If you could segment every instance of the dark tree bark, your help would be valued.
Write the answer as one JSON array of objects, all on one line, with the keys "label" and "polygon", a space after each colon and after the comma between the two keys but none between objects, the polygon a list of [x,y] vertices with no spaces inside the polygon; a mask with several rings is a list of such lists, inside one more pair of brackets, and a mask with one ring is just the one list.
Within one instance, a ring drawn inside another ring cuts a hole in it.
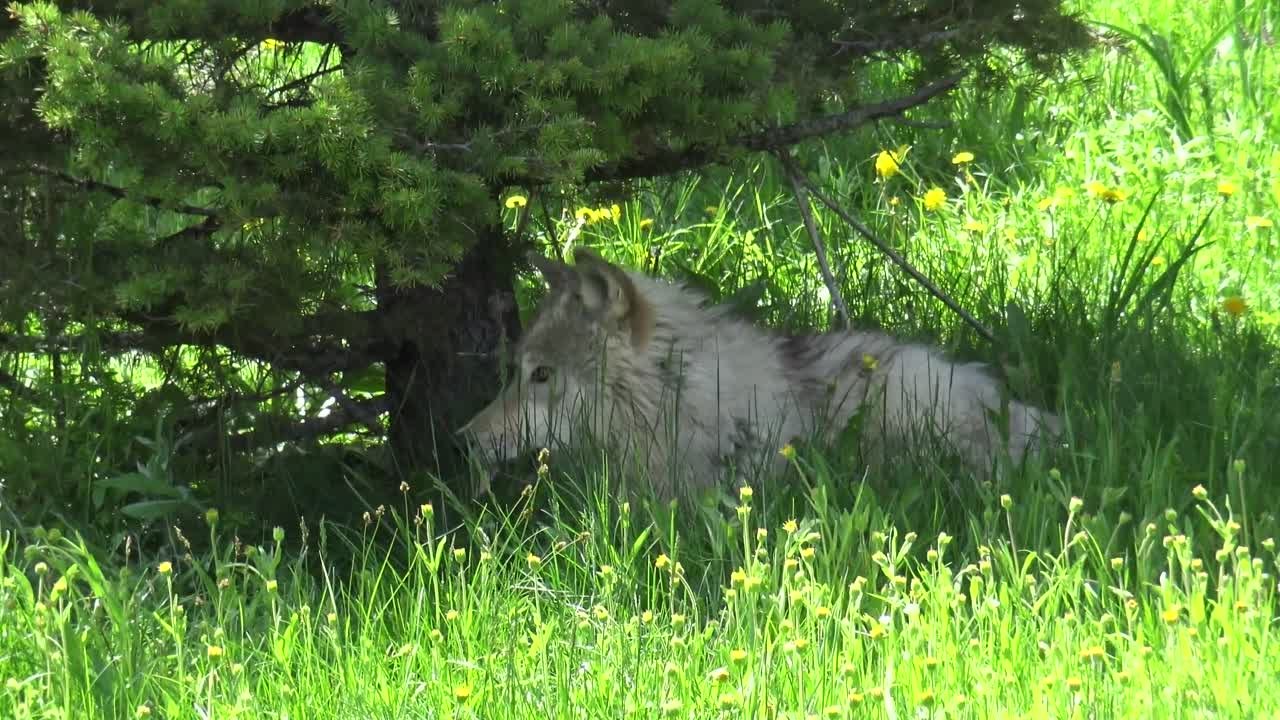
[{"label": "dark tree bark", "polygon": [[486,229],[440,287],[394,288],[380,271],[378,281],[378,304],[397,339],[385,360],[385,380],[390,416],[389,439],[400,477],[409,478],[428,470],[447,478],[463,467],[463,443],[455,431],[487,402],[498,386],[502,346],[515,338],[520,328],[514,293],[516,258],[499,228]]}]

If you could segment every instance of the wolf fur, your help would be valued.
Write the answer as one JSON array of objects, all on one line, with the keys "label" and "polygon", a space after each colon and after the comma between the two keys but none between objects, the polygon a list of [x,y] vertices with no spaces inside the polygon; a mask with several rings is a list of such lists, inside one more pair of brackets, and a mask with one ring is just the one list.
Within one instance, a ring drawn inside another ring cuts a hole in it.
[{"label": "wolf fur", "polygon": [[[747,322],[693,290],[610,264],[591,250],[578,249],[573,266],[532,253],[530,260],[549,283],[550,291],[514,349],[514,379],[459,431],[471,438],[486,463],[513,458],[525,450],[581,442],[583,434],[608,450],[610,459],[636,458],[660,498],[717,484],[730,457],[737,468],[786,464],[778,449],[796,437],[816,437],[830,442],[861,411],[864,419],[861,441],[865,450],[882,457],[927,431],[947,441],[977,473],[989,471],[1004,447],[1014,462],[1062,426],[1053,413],[1012,400],[1002,414],[1002,388],[981,363],[952,363],[933,347],[903,342],[879,332],[845,331],[796,336],[774,333]],[[1005,418],[1006,443],[996,419]]]}]

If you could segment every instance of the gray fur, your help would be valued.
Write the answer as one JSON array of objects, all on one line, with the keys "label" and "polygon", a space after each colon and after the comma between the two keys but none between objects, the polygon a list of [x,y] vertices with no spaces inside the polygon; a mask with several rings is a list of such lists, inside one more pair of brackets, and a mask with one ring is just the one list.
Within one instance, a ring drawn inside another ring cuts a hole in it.
[{"label": "gray fur", "polygon": [[[1003,445],[987,411],[1001,407],[1001,387],[980,364],[951,362],[936,349],[875,332],[843,331],[798,337],[776,334],[734,316],[729,307],[712,305],[698,292],[605,263],[594,253],[579,251],[574,267],[541,257],[535,262],[552,288],[515,349],[517,379],[461,430],[475,440],[485,460],[508,459],[531,447],[554,447],[555,441],[573,443],[583,429],[609,450],[611,459],[637,457],[658,495],[668,497],[681,490],[705,488],[721,480],[725,458],[735,458],[738,468],[785,464],[777,450],[794,438],[813,436],[832,441],[860,409],[864,411],[863,446],[882,455],[928,428],[946,438],[977,473],[988,471]],[[1008,454],[1016,463],[1043,438],[1042,427],[1056,435],[1062,424],[1052,413],[1010,400]],[[551,368],[549,382],[534,383],[539,365]]]}]

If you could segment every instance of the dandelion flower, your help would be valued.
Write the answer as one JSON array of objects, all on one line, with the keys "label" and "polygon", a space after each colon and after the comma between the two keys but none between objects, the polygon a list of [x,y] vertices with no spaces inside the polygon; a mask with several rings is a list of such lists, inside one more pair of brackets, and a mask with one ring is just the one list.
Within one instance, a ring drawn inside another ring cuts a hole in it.
[{"label": "dandelion flower", "polygon": [[1217,187],[1217,194],[1224,198],[1229,198],[1236,194],[1239,190],[1238,185],[1228,180],[1218,182]]},{"label": "dandelion flower", "polygon": [[670,558],[664,553],[659,554],[655,560],[655,568],[662,569],[670,565]]},{"label": "dandelion flower", "polygon": [[975,158],[974,153],[966,151],[962,151],[955,154],[952,159],[952,163],[956,165],[961,165],[972,162]]},{"label": "dandelion flower", "polygon": [[654,223],[654,220],[650,218],[643,218],[639,223],[639,230],[647,230],[653,227]]},{"label": "dandelion flower", "polygon": [[783,527],[784,531],[790,534],[794,534],[798,529],[798,522],[793,518],[784,522]]},{"label": "dandelion flower", "polygon": [[542,558],[534,553],[529,553],[526,558],[526,562],[531,568],[535,568],[539,567],[542,563]]},{"label": "dandelion flower", "polygon": [[1082,681],[1079,677],[1073,676],[1066,679],[1066,683],[1069,688],[1073,690],[1079,689],[1082,685]]},{"label": "dandelion flower", "polygon": [[1247,216],[1245,219],[1246,228],[1250,230],[1263,229],[1268,229],[1273,227],[1273,222],[1268,218],[1261,216]]},{"label": "dandelion flower", "polygon": [[575,218],[580,222],[588,223],[593,221],[595,213],[591,208],[581,207],[575,213]]},{"label": "dandelion flower", "polygon": [[621,209],[619,205],[615,203],[610,206],[609,210],[609,216],[614,220],[620,219],[621,215]]},{"label": "dandelion flower", "polygon": [[709,205],[704,208],[704,212],[709,216],[715,217],[719,212],[718,206],[714,205]]},{"label": "dandelion flower", "polygon": [[730,674],[726,667],[720,667],[711,671],[708,676],[711,681],[718,683],[722,683],[728,680],[730,676]]},{"label": "dandelion flower", "polygon": [[937,187],[933,187],[924,194],[922,199],[924,207],[928,211],[935,211],[941,209],[945,204],[947,199],[946,192],[941,188]]},{"label": "dandelion flower", "polygon": [[1163,621],[1168,624],[1173,624],[1177,622],[1181,615],[1180,607],[1176,605],[1161,612],[1161,616]]},{"label": "dandelion flower", "polygon": [[863,368],[868,371],[873,371],[877,369],[878,365],[878,359],[872,355],[864,353],[861,359]]},{"label": "dandelion flower", "polygon": [[453,687],[453,694],[456,700],[460,701],[465,701],[472,695],[472,686],[464,684]]},{"label": "dandelion flower", "polygon": [[736,664],[742,664],[748,659],[749,655],[746,650],[740,649],[735,649],[730,652],[730,660]]},{"label": "dandelion flower", "polygon": [[895,151],[882,150],[877,156],[874,164],[876,173],[881,179],[887,179],[898,172],[902,161],[905,157],[907,150],[907,146],[902,146]]},{"label": "dandelion flower", "polygon": [[787,443],[779,450],[779,454],[788,460],[794,459],[795,454],[795,450],[792,444]]},{"label": "dandelion flower", "polygon": [[967,231],[980,233],[985,232],[988,228],[988,224],[978,220],[970,218],[964,223],[963,228]]},{"label": "dandelion flower", "polygon": [[505,208],[510,209],[520,208],[527,205],[527,198],[522,195],[512,195],[505,200]]},{"label": "dandelion flower", "polygon": [[224,649],[218,645],[208,645],[206,652],[208,658],[217,658],[224,655]]},{"label": "dandelion flower", "polygon": [[162,575],[168,575],[172,570],[172,563],[168,561],[164,561],[159,563],[157,567],[157,571]]},{"label": "dandelion flower", "polygon": [[1162,267],[1166,264],[1166,259],[1160,255],[1156,255],[1150,260],[1150,265],[1157,268]]}]

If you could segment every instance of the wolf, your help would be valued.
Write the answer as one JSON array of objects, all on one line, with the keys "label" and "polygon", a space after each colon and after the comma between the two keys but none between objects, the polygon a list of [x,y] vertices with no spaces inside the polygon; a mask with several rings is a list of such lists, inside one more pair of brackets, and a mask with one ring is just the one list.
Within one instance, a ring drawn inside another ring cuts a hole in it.
[{"label": "wolf", "polygon": [[1062,430],[1061,419],[1051,412],[1016,400],[1003,401],[1002,387],[983,364],[951,362],[938,348],[902,341],[881,332],[846,330],[791,336],[758,326],[693,289],[612,264],[590,249],[578,248],[572,265],[533,252],[527,257],[548,284],[548,292],[512,351],[512,380],[458,431],[468,440],[488,468],[535,448],[590,445],[606,449],[611,463],[632,461],[659,498],[707,489],[741,468],[782,471],[789,460],[779,450],[794,439],[816,437],[830,443],[859,413],[863,419],[860,441],[867,456],[883,460],[924,431],[949,443],[975,472],[989,471],[1002,456],[1016,462]]}]

